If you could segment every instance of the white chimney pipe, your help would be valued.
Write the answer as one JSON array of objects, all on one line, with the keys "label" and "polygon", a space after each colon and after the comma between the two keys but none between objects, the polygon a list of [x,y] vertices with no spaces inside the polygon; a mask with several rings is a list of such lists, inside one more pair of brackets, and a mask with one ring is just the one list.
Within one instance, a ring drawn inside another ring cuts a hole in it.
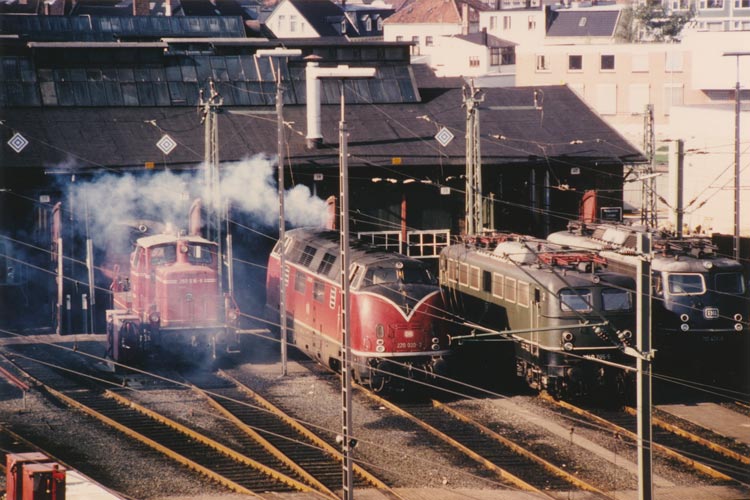
[{"label": "white chimney pipe", "polygon": [[306,92],[307,130],[306,143],[308,148],[313,148],[322,142],[321,123],[321,81],[315,76],[319,68],[319,63],[311,61],[307,63],[306,72]]}]

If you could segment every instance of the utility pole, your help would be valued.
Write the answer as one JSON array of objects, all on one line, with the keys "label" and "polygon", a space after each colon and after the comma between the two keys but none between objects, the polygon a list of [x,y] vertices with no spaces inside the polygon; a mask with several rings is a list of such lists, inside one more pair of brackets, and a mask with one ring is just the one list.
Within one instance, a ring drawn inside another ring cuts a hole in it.
[{"label": "utility pole", "polygon": [[653,104],[648,103],[645,108],[644,119],[644,132],[643,145],[645,154],[649,162],[642,170],[641,178],[643,179],[641,185],[641,224],[648,228],[653,228],[657,227],[657,217],[654,170],[655,170],[655,142],[654,119],[654,111]]},{"label": "utility pole", "polygon": [[219,284],[223,288],[223,272],[221,230],[222,208],[219,173],[218,113],[223,103],[223,99],[216,91],[213,80],[209,80],[209,96],[205,98],[203,89],[200,90],[200,105],[202,109],[201,121],[204,125],[204,181],[206,197],[207,220],[206,239],[217,243],[218,275]]},{"label": "utility pole", "polygon": [[638,238],[637,295],[637,342],[636,349],[642,354],[636,357],[637,379],[637,430],[639,474],[638,478],[639,500],[651,500],[653,495],[652,486],[652,461],[651,402],[651,358],[653,354],[651,348],[651,235],[645,232],[638,234]]},{"label": "utility pole", "polygon": [[285,193],[284,172],[284,151],[286,143],[284,134],[283,111],[283,93],[285,89],[282,82],[281,58],[301,55],[301,49],[289,49],[278,48],[271,50],[258,50],[255,56],[260,57],[266,56],[277,61],[277,65],[275,69],[276,77],[276,104],[277,126],[277,144],[278,170],[279,236],[280,273],[279,282],[280,302],[279,306],[280,314],[280,337],[281,353],[282,375],[287,375],[287,326],[285,276],[286,267],[284,250],[285,228],[284,197]]},{"label": "utility pole", "polygon": [[741,97],[740,94],[740,84],[739,65],[740,57],[745,56],[750,56],[750,52],[727,52],[722,55],[736,57],[736,73],[735,98],[735,133],[734,142],[735,146],[734,151],[734,239],[734,259],[740,260],[740,108]]},{"label": "utility pole", "polygon": [[466,198],[465,210],[466,216],[466,234],[471,235],[478,234],[483,231],[483,211],[481,167],[479,104],[484,101],[484,97],[480,95],[481,90],[474,87],[472,80],[468,87],[464,84],[463,93],[464,104],[467,113],[466,120]]},{"label": "utility pole", "polygon": [[351,68],[345,65],[340,65],[334,68],[308,67],[308,71],[312,71],[315,79],[329,78],[339,80],[340,93],[339,152],[340,187],[340,278],[341,282],[342,360],[341,366],[342,386],[342,433],[340,440],[343,456],[342,484],[343,500],[354,500],[353,482],[353,468],[352,453],[355,442],[352,436],[352,416],[351,411],[352,397],[351,364],[350,313],[349,270],[350,266],[348,209],[349,205],[348,182],[348,132],[345,117],[345,80],[350,79],[374,78],[375,68]]}]

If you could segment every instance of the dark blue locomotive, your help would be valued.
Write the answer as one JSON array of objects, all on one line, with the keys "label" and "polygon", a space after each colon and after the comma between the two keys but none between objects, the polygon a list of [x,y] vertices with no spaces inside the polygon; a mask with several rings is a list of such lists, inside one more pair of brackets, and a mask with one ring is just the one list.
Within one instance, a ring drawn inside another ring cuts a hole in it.
[{"label": "dark blue locomotive", "polygon": [[571,252],[537,239],[507,235],[498,235],[452,245],[441,251],[439,274],[444,299],[451,311],[463,320],[474,324],[473,333],[463,336],[464,341],[495,338],[511,341],[482,345],[485,350],[494,350],[492,363],[514,362],[515,374],[536,390],[544,390],[557,397],[566,397],[592,394],[596,392],[625,394],[633,381],[624,366],[634,363],[622,350],[630,342],[635,324],[634,280],[628,276],[603,270],[603,260],[591,252]]},{"label": "dark blue locomotive", "polygon": [[[749,333],[747,288],[742,266],[738,261],[715,254],[716,247],[706,238],[693,237],[673,238],[659,231],[651,231],[653,251],[651,263],[653,304],[652,309],[652,345],[657,350],[654,366],[657,373],[690,372],[691,378],[709,374],[712,381],[743,375],[738,369],[746,363],[747,338]],[[608,224],[587,224],[573,221],[567,230],[549,235],[549,240],[573,249],[591,248],[608,261],[609,269],[635,276],[637,263],[636,244],[638,233],[646,231],[643,227]]]}]

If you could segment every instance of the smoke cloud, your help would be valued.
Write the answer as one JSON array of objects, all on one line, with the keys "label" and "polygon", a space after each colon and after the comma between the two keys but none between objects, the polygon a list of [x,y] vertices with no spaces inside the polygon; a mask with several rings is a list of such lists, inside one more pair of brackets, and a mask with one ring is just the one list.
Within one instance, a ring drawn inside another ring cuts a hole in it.
[{"label": "smoke cloud", "polygon": [[[141,226],[154,232],[173,231],[187,228],[189,207],[195,198],[209,199],[205,190],[203,167],[194,172],[182,173],[163,171],[149,175],[126,175],[102,174],[89,181],[75,181],[70,185],[72,212],[80,215],[88,223],[87,232],[98,247],[122,247],[123,240],[129,237],[129,233],[124,226],[135,227]],[[233,209],[245,212],[259,223],[270,228],[276,227],[278,223],[279,203],[274,160],[264,155],[257,155],[241,161],[223,164],[220,168],[220,187],[223,200],[229,203]],[[312,195],[307,186],[297,185],[285,192],[285,219],[290,226],[321,226],[325,224],[327,211],[325,201]]]}]

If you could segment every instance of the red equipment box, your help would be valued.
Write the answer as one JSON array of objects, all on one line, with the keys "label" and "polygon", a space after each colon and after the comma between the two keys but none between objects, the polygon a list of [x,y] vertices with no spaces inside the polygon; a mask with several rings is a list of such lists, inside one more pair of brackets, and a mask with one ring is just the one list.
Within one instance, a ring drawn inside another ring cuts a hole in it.
[{"label": "red equipment box", "polygon": [[32,464],[25,464],[23,467],[23,493],[22,500],[65,500],[66,470],[57,463]]},{"label": "red equipment box", "polygon": [[51,462],[51,459],[43,453],[39,452],[29,452],[25,453],[8,454],[6,457],[6,496],[7,500],[22,500],[23,496],[22,482],[23,480],[23,468],[26,464],[45,463]]}]

